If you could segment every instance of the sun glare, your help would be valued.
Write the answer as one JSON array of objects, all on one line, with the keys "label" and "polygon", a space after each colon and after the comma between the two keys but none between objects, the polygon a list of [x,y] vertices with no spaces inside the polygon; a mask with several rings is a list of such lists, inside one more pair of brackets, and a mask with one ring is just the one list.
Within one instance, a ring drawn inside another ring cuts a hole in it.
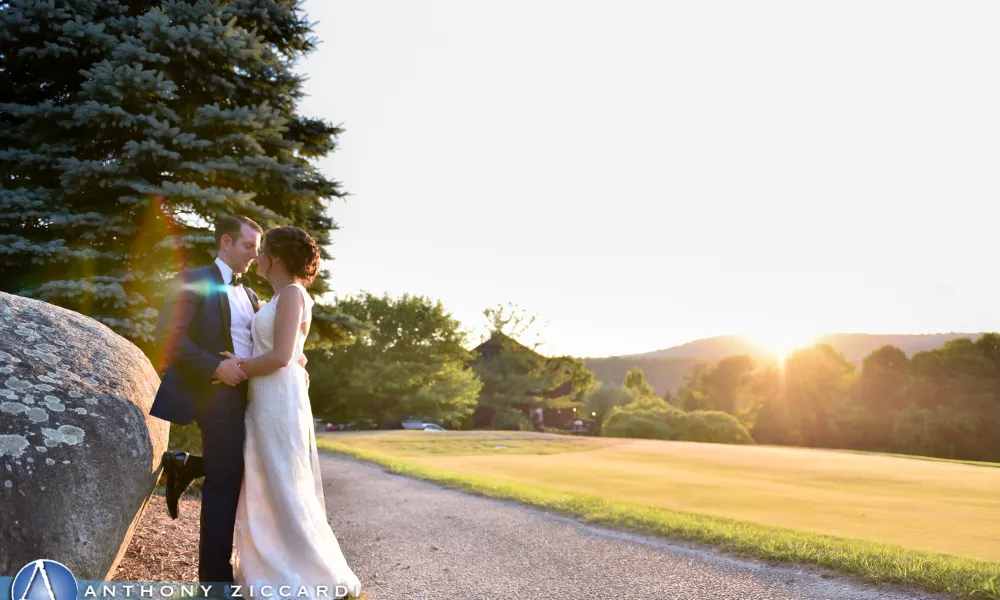
[{"label": "sun glare", "polygon": [[743,337],[766,352],[773,354],[779,362],[784,362],[793,351],[810,346],[815,343],[816,336],[812,334],[806,334],[796,331],[785,331],[776,329],[769,331],[743,335]]}]

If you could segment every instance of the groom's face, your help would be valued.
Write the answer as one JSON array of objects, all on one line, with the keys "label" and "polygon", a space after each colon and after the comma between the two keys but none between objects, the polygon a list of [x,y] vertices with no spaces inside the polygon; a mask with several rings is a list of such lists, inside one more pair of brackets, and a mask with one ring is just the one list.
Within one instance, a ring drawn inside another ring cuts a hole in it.
[{"label": "groom's face", "polygon": [[241,273],[247,272],[251,263],[258,257],[258,251],[261,239],[261,234],[251,227],[244,224],[241,229],[240,235],[231,243],[228,253],[229,258],[228,265],[233,268],[234,272]]}]

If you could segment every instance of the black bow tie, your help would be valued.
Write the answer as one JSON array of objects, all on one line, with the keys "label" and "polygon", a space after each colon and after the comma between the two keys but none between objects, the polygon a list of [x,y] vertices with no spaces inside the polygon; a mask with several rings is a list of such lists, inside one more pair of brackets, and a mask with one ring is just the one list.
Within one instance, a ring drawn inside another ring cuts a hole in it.
[{"label": "black bow tie", "polygon": [[230,285],[234,286],[238,286],[243,285],[244,281],[243,280],[243,276],[240,274],[234,273],[230,282]]}]

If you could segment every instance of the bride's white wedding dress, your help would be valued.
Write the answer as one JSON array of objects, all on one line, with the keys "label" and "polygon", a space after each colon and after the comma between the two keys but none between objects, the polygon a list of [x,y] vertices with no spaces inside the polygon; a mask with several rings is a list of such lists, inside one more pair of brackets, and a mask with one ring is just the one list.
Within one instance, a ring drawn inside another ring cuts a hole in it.
[{"label": "bride's white wedding dress", "polygon": [[[297,361],[303,350],[306,335],[300,325],[295,344],[295,355],[291,364],[269,375],[250,378],[244,451],[245,471],[237,511],[233,565],[236,583],[244,586],[242,596],[261,598],[339,598],[348,592],[358,595],[361,583],[347,563],[336,538],[328,523],[312,416],[304,370]],[[273,349],[277,300],[276,296],[260,308],[253,321],[254,358]],[[313,301],[303,286],[294,283],[305,297],[304,326],[308,331]],[[260,591],[262,586],[272,586],[271,590]],[[308,595],[298,596],[306,588]]]}]

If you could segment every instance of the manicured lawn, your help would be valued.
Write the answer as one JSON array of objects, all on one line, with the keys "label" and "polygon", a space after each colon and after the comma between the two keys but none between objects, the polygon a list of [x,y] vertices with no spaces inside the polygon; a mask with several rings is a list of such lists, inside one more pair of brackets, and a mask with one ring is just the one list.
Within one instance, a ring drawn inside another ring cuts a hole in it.
[{"label": "manicured lawn", "polygon": [[450,432],[397,431],[362,434],[338,433],[317,435],[321,447],[372,460],[400,472],[487,495],[515,500],[634,530],[711,543],[730,551],[779,560],[819,564],[871,580],[910,583],[930,589],[1000,598],[1000,558],[1000,468],[963,463],[918,460],[895,456],[762,446],[738,446],[504,432]]}]

